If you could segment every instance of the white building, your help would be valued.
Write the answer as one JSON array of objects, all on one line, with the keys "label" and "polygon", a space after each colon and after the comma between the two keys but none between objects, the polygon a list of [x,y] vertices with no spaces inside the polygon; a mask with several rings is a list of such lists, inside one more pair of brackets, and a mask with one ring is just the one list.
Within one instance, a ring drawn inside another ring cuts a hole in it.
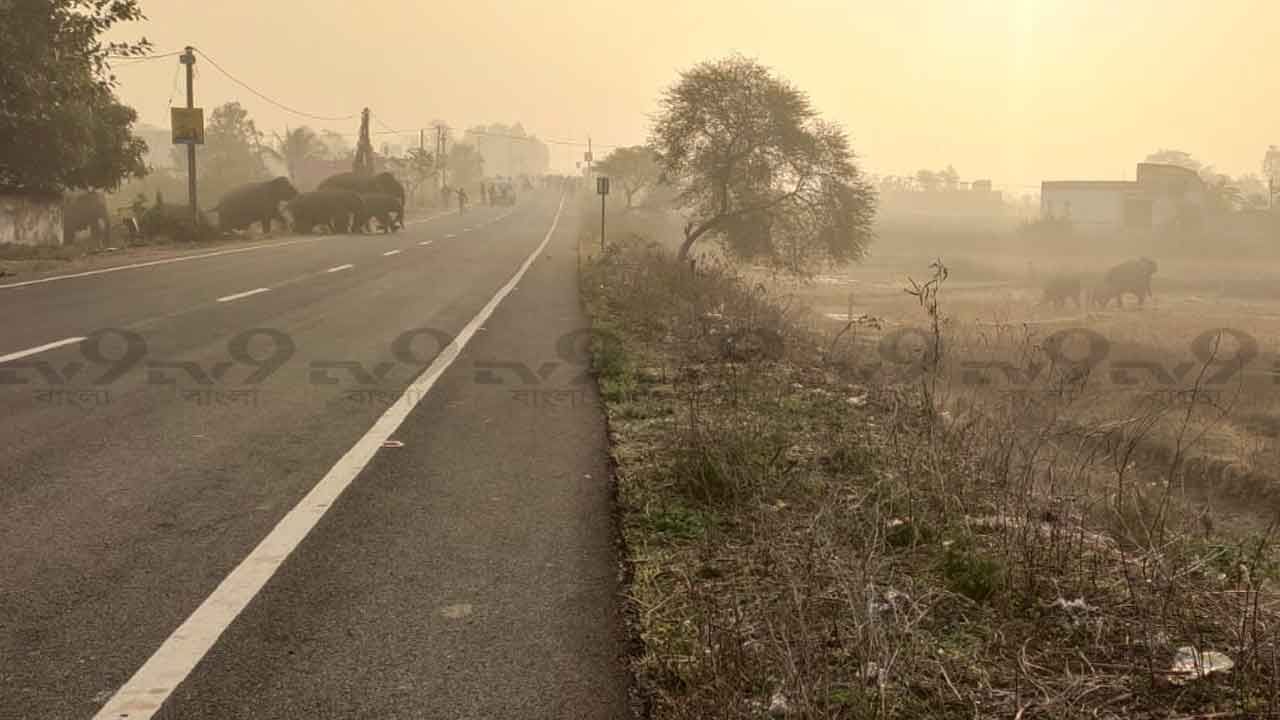
[{"label": "white building", "polygon": [[1137,181],[1051,181],[1041,183],[1041,218],[1068,220],[1074,229],[1086,234],[1104,235],[1131,229],[1161,229],[1180,224],[1195,224],[1200,222],[1205,200],[1205,185],[1194,171],[1177,166],[1141,162],[1137,167]]}]

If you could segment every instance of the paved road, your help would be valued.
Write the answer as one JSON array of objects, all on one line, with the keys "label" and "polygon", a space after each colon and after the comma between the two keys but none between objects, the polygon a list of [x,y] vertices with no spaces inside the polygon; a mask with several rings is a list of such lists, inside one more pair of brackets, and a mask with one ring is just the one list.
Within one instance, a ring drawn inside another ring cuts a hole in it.
[{"label": "paved road", "polygon": [[481,208],[424,222],[390,236],[308,238],[257,250],[0,290],[0,679],[0,718],[614,718],[624,716],[626,683],[618,616],[603,425],[573,332],[585,327],[577,300],[572,206],[543,194],[513,208]]}]

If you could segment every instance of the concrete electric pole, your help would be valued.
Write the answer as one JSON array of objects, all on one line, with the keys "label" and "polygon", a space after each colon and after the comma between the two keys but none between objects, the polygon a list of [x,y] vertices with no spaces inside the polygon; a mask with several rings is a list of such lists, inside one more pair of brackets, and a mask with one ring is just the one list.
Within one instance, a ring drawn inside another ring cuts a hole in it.
[{"label": "concrete electric pole", "polygon": [[[197,201],[196,145],[189,142],[187,151],[188,159],[188,183],[189,201],[192,218],[193,227],[198,227],[199,213],[199,207]],[[186,106],[188,110],[194,109],[194,94],[193,81],[195,58],[193,47],[186,46],[180,60],[181,64],[186,65]]]}]

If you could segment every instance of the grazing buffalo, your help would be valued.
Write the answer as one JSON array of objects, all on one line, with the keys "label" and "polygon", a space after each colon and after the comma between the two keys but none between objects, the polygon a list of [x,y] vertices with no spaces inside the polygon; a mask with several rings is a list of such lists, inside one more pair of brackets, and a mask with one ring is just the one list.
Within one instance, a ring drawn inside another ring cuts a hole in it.
[{"label": "grazing buffalo", "polygon": [[1044,287],[1044,295],[1041,304],[1050,304],[1061,310],[1069,300],[1077,309],[1082,307],[1081,299],[1082,289],[1081,280],[1078,276],[1058,274],[1049,278]]},{"label": "grazing buffalo", "polygon": [[402,184],[390,172],[384,172],[369,176],[360,175],[353,172],[349,172],[332,176],[321,182],[317,189],[322,190],[330,189],[351,191],[364,194],[379,193],[393,196],[399,200],[401,206],[405,204],[406,193]]},{"label": "grazing buffalo", "polygon": [[1118,307],[1123,309],[1123,295],[1132,294],[1136,296],[1140,307],[1144,305],[1146,299],[1152,297],[1151,278],[1157,270],[1157,262],[1144,257],[1122,263],[1109,269],[1094,291],[1093,300],[1095,305],[1105,308],[1114,299]]},{"label": "grazing buffalo", "polygon": [[110,217],[104,197],[100,193],[88,192],[67,198],[63,204],[63,233],[65,242],[72,242],[81,230],[89,229],[94,240],[102,244],[110,241]]},{"label": "grazing buffalo", "polygon": [[330,232],[339,233],[351,232],[354,226],[367,216],[360,196],[356,193],[343,190],[325,189],[300,194],[290,201],[287,207],[292,218],[294,232],[308,233],[317,226],[327,226]]},{"label": "grazing buffalo", "polygon": [[369,221],[373,219],[377,220],[381,230],[386,233],[403,227],[403,204],[394,196],[381,193],[369,193],[360,195],[366,214],[361,225],[361,230],[367,231]]},{"label": "grazing buffalo", "polygon": [[232,189],[225,194],[215,209],[218,213],[219,229],[224,232],[246,229],[255,222],[260,222],[264,233],[270,233],[272,220],[277,218],[283,226],[286,222],[280,212],[280,205],[293,199],[298,196],[298,192],[287,177],[278,177],[272,180],[245,184]]}]

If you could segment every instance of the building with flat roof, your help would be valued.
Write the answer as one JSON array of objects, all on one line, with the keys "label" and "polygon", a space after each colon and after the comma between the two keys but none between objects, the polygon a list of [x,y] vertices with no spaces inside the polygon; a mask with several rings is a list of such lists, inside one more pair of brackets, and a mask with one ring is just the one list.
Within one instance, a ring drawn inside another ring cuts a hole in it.
[{"label": "building with flat roof", "polygon": [[1194,171],[1178,166],[1149,163],[1139,163],[1135,181],[1045,181],[1041,187],[1041,218],[1069,221],[1074,229],[1085,234],[1104,235],[1129,230],[1163,229],[1178,225],[1200,222],[1205,202],[1205,184]]}]

